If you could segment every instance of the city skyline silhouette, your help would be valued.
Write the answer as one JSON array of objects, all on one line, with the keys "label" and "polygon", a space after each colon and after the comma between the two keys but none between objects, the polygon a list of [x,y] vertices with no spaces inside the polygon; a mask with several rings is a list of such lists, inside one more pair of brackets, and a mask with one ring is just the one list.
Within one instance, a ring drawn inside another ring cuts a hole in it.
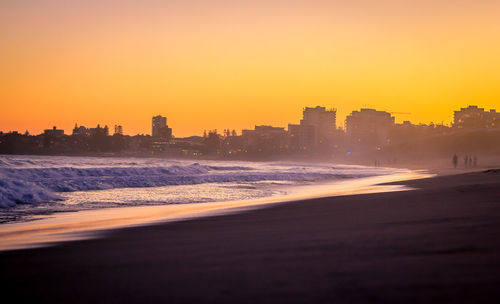
[{"label": "city skyline silhouette", "polygon": [[301,107],[321,105],[337,108],[339,123],[351,112],[363,108],[412,114],[396,115],[396,122],[408,120],[414,123],[450,123],[453,110],[473,103],[486,108],[500,108],[500,62],[499,23],[500,5],[494,1],[393,1],[375,2],[367,0],[347,1],[261,1],[155,1],[123,1],[118,5],[113,0],[73,2],[59,0],[43,1],[20,0],[2,2],[0,12],[2,38],[0,80],[0,130],[39,133],[55,123],[68,131],[76,122],[93,127],[98,123],[124,125],[128,134],[149,133],[149,116],[159,112],[171,117],[170,124],[178,137],[201,133],[203,129],[246,129],[258,125],[282,125],[299,120]]}]

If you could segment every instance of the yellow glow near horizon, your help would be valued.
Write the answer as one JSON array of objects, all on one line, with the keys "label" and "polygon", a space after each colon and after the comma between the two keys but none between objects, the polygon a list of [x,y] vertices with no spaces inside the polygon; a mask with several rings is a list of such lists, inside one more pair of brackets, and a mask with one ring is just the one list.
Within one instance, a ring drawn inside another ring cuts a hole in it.
[{"label": "yellow glow near horizon", "polygon": [[89,127],[98,124],[122,124],[126,134],[150,133],[151,116],[159,114],[165,115],[176,136],[199,135],[206,129],[241,129],[263,124],[282,126],[300,121],[302,107],[320,105],[338,108],[337,124],[342,126],[345,115],[364,106],[392,112],[407,112],[411,114],[395,114],[397,121],[450,123],[454,110],[472,103],[487,108],[500,108],[500,4],[496,1],[377,1],[360,0],[348,1],[233,1],[229,4],[224,1],[120,1],[119,5],[111,1],[20,1],[0,4],[0,106],[0,130],[27,130],[36,134],[55,124],[69,133],[75,122]]}]

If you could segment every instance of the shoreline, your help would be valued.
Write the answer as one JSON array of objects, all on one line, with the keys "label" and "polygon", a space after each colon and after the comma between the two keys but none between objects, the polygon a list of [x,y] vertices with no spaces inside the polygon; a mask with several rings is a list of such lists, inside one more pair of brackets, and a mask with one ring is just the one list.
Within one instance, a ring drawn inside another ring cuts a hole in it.
[{"label": "shoreline", "polygon": [[193,220],[142,226],[115,230],[104,238],[70,242],[51,247],[0,252],[0,277],[6,289],[20,300],[44,302],[107,302],[230,303],[420,303],[497,303],[500,299],[500,245],[497,241],[500,234],[500,169],[399,182],[419,190],[329,197],[300,200],[234,214],[198,218]]},{"label": "shoreline", "polygon": [[115,230],[123,229],[129,227],[151,225],[189,220],[217,215],[232,214],[258,208],[264,208],[276,204],[284,204],[300,200],[336,196],[410,190],[401,185],[390,185],[390,183],[418,178],[425,178],[433,175],[418,171],[408,170],[401,173],[343,180],[338,180],[310,185],[295,186],[293,192],[286,195],[243,201],[231,201],[182,204],[104,208],[100,209],[71,212],[59,212],[42,216],[36,216],[31,220],[4,224],[0,224],[0,251],[34,248],[59,245],[66,242],[104,237]]},{"label": "shoreline", "polygon": [[23,156],[50,157],[65,157],[72,158],[87,157],[91,158],[136,159],[149,159],[179,161],[206,161],[262,163],[283,162],[291,162],[307,164],[323,164],[326,162],[345,165],[370,167],[403,168],[414,170],[430,170],[434,169],[440,171],[444,170],[465,171],[465,172],[491,169],[496,168],[498,163],[500,163],[500,158],[495,154],[491,154],[481,155],[485,158],[475,167],[464,167],[460,160],[457,168],[453,169],[450,157],[437,156],[435,157],[426,157],[420,160],[416,159],[412,161],[405,160],[397,162],[380,162],[380,166],[375,166],[372,160],[352,159],[344,157],[326,157],[296,156],[279,156],[259,158],[235,158],[201,157],[185,157],[168,155],[140,154],[135,155],[129,154],[121,155],[115,155],[107,153],[75,154],[0,154],[0,156],[10,157]]}]

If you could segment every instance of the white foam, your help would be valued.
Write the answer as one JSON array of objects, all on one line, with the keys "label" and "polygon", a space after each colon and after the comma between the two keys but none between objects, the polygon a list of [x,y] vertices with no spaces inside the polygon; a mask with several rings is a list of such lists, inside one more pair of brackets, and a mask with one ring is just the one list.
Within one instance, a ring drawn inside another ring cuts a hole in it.
[{"label": "white foam", "polygon": [[10,179],[5,178],[0,175],[0,207],[4,208],[16,206],[18,204],[29,204],[60,200],[61,198],[48,189],[41,187],[31,183],[27,183],[20,180]]},{"label": "white foam", "polygon": [[208,183],[248,183],[266,181],[294,181],[298,182],[363,177],[394,173],[392,169],[371,168],[350,166],[334,166],[326,164],[307,165],[303,164],[281,163],[224,162],[206,161],[199,162],[156,159],[142,159],[70,157],[16,156],[0,156],[0,207],[10,207],[20,204],[30,204],[53,201],[61,198],[55,192],[65,192],[130,188],[156,187],[172,185],[192,185]]}]

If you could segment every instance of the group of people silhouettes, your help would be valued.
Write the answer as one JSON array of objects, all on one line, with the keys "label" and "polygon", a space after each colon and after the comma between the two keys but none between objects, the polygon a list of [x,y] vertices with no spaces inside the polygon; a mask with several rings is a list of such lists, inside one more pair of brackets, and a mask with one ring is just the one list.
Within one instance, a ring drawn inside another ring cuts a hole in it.
[{"label": "group of people silhouettes", "polygon": [[[475,156],[470,156],[466,155],[464,158],[464,167],[467,168],[472,167],[476,167],[477,165],[477,157]],[[457,168],[458,164],[458,157],[455,153],[452,159],[452,160],[454,168]]]}]

